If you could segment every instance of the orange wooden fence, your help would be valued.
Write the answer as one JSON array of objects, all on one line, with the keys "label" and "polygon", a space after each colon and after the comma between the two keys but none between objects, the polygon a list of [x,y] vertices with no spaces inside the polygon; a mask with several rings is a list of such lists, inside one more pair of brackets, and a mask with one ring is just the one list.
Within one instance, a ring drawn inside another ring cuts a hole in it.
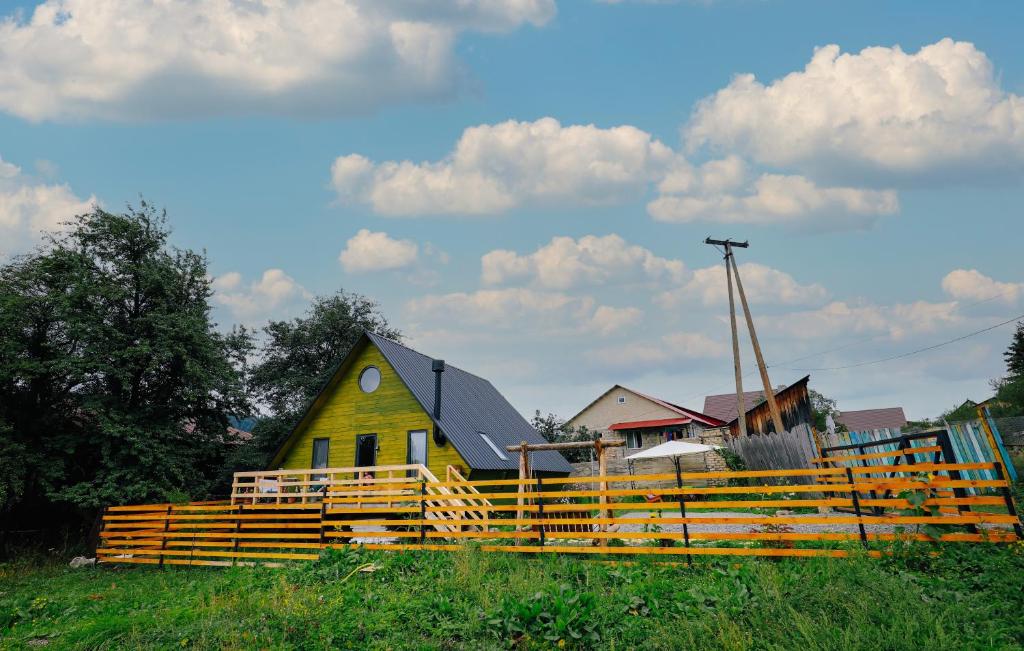
[{"label": "orange wooden fence", "polygon": [[[1006,480],[955,479],[963,471],[994,469],[994,464],[920,463],[910,467],[904,465],[682,474],[683,486],[674,486],[676,474],[566,478],[426,481],[399,477],[358,486],[327,486],[312,503],[306,494],[290,503],[193,503],[109,507],[104,513],[98,557],[100,562],[170,565],[234,565],[317,559],[321,548],[355,546],[386,550],[459,550],[469,540],[478,541],[483,551],[625,555],[845,556],[851,553],[850,543],[863,545],[871,555],[885,554],[885,543],[903,539],[938,542],[1001,543],[1021,539],[1021,528]],[[636,480],[672,482],[665,488],[635,489],[623,487]],[[809,477],[818,483],[779,484]],[[685,485],[696,481],[721,485]]]}]

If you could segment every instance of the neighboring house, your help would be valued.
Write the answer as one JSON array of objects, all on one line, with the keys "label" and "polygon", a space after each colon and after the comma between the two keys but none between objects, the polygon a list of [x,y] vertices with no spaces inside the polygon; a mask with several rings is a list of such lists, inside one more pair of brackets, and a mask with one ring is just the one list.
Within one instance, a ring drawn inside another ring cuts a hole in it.
[{"label": "neighboring house", "polygon": [[[519,455],[504,449],[509,445],[546,442],[487,380],[422,354],[392,340],[367,332],[360,338],[275,455],[268,469],[360,467],[414,463],[426,465],[435,476],[444,480],[447,465],[459,467],[462,473],[476,478],[518,476]],[[572,468],[557,451],[533,452],[532,468],[540,474],[567,475]]]},{"label": "neighboring house", "polygon": [[[706,430],[721,427],[725,422],[699,412],[639,392],[617,384],[602,394],[569,420],[567,425],[577,429],[583,427],[600,434],[603,440],[625,440],[626,446],[608,449],[608,473],[621,474],[630,471],[625,456],[670,440],[691,439],[698,443]],[[692,472],[707,470],[707,456],[715,468],[725,469],[718,454],[684,456],[684,470]],[[669,459],[637,461],[633,470],[638,474],[647,474],[673,472],[675,467]]]},{"label": "neighboring house", "polygon": [[[812,426],[813,422],[808,387],[809,375],[790,385],[778,388],[775,393],[775,398],[779,408],[784,427],[788,432],[799,426]],[[748,434],[769,434],[775,431],[768,404],[764,397],[764,391],[751,391],[742,393]],[[733,436],[739,434],[737,398],[735,393],[705,396],[704,413],[727,423]]]},{"label": "neighboring house", "polygon": [[885,408],[838,412],[833,416],[836,423],[845,426],[849,432],[861,432],[882,429],[900,429],[906,426],[907,421],[902,407]]}]

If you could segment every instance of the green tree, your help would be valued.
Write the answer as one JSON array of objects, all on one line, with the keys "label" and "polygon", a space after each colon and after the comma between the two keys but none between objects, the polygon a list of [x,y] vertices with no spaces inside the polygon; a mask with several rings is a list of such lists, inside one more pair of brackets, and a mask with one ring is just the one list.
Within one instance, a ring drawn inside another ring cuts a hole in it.
[{"label": "green tree", "polygon": [[204,255],[170,247],[166,216],[145,202],[121,215],[98,209],[70,220],[64,234],[51,236],[45,248],[0,267],[0,497],[3,510],[31,514],[36,507],[61,503],[85,510],[102,505],[165,499],[176,494],[204,495],[211,489],[221,460],[228,415],[247,411],[237,360],[250,339],[244,331],[220,335],[210,319],[210,282]]},{"label": "green tree", "polygon": [[1024,378],[1024,321],[1019,321],[1008,349],[1004,352],[1007,368],[1007,373],[1009,378]]},{"label": "green tree", "polygon": [[[836,401],[812,389],[809,389],[809,395],[811,407],[811,413],[814,423],[815,429],[819,432],[823,432],[827,431],[827,416],[832,415],[834,420],[838,412]],[[847,431],[845,426],[835,421],[836,431]]]},{"label": "green tree", "polygon": [[[553,443],[592,441],[597,438],[597,433],[589,431],[586,427],[574,428],[568,425],[566,421],[551,413],[543,417],[540,411],[536,410],[531,422],[532,427],[547,441]],[[580,448],[561,451],[562,455],[571,463],[591,461],[593,449]]]},{"label": "green tree", "polygon": [[397,340],[401,338],[401,332],[391,327],[375,302],[361,295],[340,291],[333,295],[316,298],[303,316],[291,320],[271,321],[262,330],[262,342],[248,378],[249,393],[263,414],[254,429],[251,443],[239,449],[232,462],[238,468],[263,467],[347,354],[366,330]]}]

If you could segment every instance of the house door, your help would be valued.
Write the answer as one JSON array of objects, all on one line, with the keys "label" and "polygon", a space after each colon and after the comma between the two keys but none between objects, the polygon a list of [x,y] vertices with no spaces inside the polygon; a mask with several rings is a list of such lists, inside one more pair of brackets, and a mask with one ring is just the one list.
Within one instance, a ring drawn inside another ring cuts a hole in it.
[{"label": "house door", "polygon": [[376,465],[377,447],[377,434],[366,434],[357,436],[356,449],[355,466],[359,467],[372,466]]}]

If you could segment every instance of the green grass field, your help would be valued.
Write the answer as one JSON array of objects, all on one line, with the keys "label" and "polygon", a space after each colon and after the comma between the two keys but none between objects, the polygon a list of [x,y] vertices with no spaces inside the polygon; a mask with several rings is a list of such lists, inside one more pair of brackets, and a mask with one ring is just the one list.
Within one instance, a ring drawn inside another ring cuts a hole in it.
[{"label": "green grass field", "polygon": [[212,648],[245,649],[415,649],[542,648],[663,649],[1024,649],[1024,545],[945,546],[940,557],[930,557],[924,545],[888,559],[785,560],[703,561],[691,568],[648,564],[614,565],[566,557],[531,558],[478,552],[432,553],[331,552],[318,562],[278,568],[161,568],[130,566],[72,569],[52,561],[22,561],[0,565],[0,647],[64,649]]}]

